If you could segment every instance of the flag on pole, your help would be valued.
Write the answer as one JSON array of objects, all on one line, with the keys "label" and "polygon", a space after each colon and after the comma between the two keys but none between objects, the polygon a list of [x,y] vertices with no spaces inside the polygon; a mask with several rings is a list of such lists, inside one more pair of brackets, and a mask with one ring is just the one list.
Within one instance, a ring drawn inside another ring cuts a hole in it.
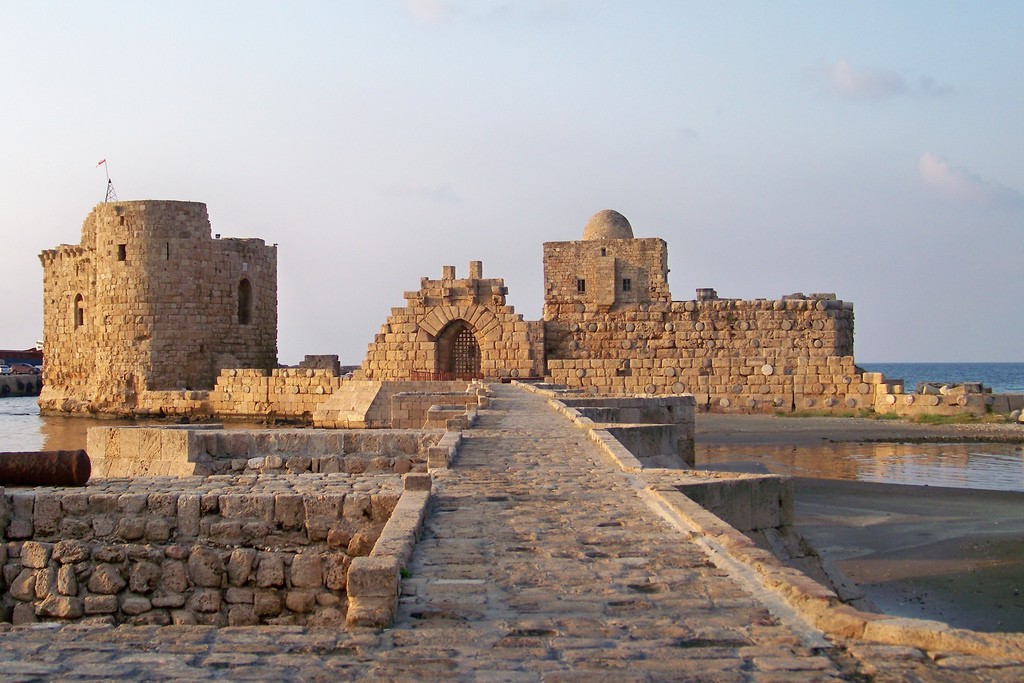
[{"label": "flag on pole", "polygon": [[106,159],[103,159],[99,162],[98,162],[96,166],[98,167],[106,163]]}]

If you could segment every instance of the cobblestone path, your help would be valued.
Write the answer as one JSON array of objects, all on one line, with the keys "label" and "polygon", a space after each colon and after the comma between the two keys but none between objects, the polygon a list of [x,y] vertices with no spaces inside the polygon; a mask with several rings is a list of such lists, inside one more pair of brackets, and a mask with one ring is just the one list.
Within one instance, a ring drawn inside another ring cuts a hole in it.
[{"label": "cobblestone path", "polygon": [[454,467],[436,477],[434,508],[405,580],[396,626],[383,632],[349,633],[288,627],[211,628],[207,627],[0,626],[0,679],[25,681],[119,679],[562,681],[787,681],[870,680],[865,670],[878,674],[877,680],[973,680],[967,671],[939,671],[916,649],[861,647],[858,660],[826,646],[800,623],[774,616],[759,599],[761,592],[713,565],[694,542],[647,507],[626,474],[613,468],[584,434],[545,406],[545,399],[508,386],[496,386],[491,410],[482,411],[477,427],[468,431]]}]

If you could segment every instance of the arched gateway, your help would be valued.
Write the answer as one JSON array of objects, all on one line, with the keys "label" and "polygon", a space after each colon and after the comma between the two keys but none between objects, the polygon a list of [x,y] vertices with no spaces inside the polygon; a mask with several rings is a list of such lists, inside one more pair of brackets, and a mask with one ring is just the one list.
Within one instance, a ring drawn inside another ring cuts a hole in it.
[{"label": "arched gateway", "polygon": [[439,374],[445,379],[468,380],[482,378],[481,365],[481,349],[474,333],[466,321],[460,319],[453,321],[439,334],[436,349],[436,368]]},{"label": "arched gateway", "polygon": [[483,278],[482,263],[474,260],[470,264],[468,278],[457,278],[454,266],[444,266],[441,279],[421,278],[419,290],[405,292],[406,306],[394,309],[368,349],[367,355],[357,377],[361,379],[386,380],[458,380],[543,377],[543,322],[526,320],[506,303],[507,289],[500,278]]}]

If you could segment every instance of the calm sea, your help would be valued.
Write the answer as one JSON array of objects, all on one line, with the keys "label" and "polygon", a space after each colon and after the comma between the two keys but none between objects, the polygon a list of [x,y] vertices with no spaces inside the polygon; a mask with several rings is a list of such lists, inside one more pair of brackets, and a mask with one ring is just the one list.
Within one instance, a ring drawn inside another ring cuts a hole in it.
[{"label": "calm sea", "polygon": [[[968,444],[918,445],[913,444],[837,445],[830,447],[786,448],[784,453],[774,453],[771,448],[758,449],[744,448],[742,452],[713,452],[698,445],[698,464],[736,460],[758,460],[776,473],[800,476],[849,479],[920,485],[926,484],[977,489],[1024,491],[1024,447],[1018,444]],[[86,448],[86,430],[92,426],[126,424],[131,422],[74,418],[40,417],[35,397],[0,398],[0,451],[56,450]],[[1024,393],[1024,363],[861,363],[865,370],[884,373],[887,378],[904,380],[909,391],[922,381],[950,383],[981,382],[998,393]]]}]

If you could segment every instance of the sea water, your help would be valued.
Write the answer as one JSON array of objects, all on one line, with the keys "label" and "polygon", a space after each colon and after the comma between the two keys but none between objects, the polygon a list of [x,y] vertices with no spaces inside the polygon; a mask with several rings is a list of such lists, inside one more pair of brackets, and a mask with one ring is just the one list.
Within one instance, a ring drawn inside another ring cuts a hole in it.
[{"label": "sea water", "polygon": [[[1019,444],[975,444],[830,444],[826,446],[786,447],[697,447],[698,464],[741,460],[762,462],[771,472],[799,476],[995,490],[1024,491],[1024,448]],[[85,448],[87,428],[97,426],[111,426],[133,422],[70,417],[40,417],[35,397],[0,397],[0,451],[59,450]],[[1024,393],[1024,363],[860,363],[864,370],[884,373],[887,378],[904,380],[907,391],[912,391],[918,382],[926,381],[947,383],[980,382],[997,393]]]}]

